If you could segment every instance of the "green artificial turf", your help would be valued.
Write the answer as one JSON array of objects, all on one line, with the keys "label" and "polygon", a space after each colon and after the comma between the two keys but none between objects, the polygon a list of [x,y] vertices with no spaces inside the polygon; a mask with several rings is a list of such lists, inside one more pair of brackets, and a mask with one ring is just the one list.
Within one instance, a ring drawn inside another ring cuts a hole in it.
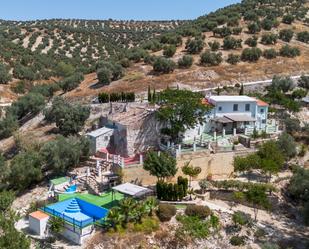
[{"label": "green artificial turf", "polygon": [[116,192],[114,194],[114,200],[112,200],[112,192],[108,192],[108,193],[103,194],[100,196],[95,196],[97,195],[79,193],[69,194],[59,194],[58,200],[61,201],[63,201],[72,198],[78,198],[85,201],[97,206],[100,206],[109,209],[116,205],[120,200],[124,198],[124,195],[120,193]]}]

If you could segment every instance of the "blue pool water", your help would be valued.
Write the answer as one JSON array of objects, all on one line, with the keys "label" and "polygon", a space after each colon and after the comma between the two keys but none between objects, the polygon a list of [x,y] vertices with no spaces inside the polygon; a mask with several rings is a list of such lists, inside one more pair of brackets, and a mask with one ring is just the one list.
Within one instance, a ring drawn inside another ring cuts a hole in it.
[{"label": "blue pool water", "polygon": [[107,216],[109,210],[92,204],[77,198],[70,198],[70,199],[50,205],[43,208],[44,211],[55,216],[61,217],[66,221],[72,224],[76,225],[80,227],[84,227],[91,224],[96,221],[101,219]]},{"label": "blue pool water", "polygon": [[68,187],[65,192],[71,193],[72,192],[76,192],[77,188],[77,185],[72,185]]}]

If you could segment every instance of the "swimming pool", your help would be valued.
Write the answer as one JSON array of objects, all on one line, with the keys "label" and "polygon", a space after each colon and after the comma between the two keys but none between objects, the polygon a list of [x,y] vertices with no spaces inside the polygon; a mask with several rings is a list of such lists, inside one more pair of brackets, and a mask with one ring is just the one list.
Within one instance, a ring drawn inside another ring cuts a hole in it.
[{"label": "swimming pool", "polygon": [[72,224],[80,227],[84,227],[89,225],[93,223],[106,217],[108,213],[107,209],[94,205],[78,198],[71,198],[64,201],[60,202],[44,207],[42,210],[52,215],[59,217]]},{"label": "swimming pool", "polygon": [[65,192],[68,193],[72,193],[76,192],[77,188],[77,185],[70,185],[66,190]]}]

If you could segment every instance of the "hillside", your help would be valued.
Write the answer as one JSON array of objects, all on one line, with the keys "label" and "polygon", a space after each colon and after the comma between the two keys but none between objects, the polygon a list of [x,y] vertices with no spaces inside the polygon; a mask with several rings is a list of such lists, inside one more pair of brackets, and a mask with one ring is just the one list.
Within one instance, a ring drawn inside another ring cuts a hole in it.
[{"label": "hillside", "polygon": [[[300,75],[308,72],[309,60],[309,27],[308,2],[299,0],[279,1],[250,1],[246,0],[239,4],[232,5],[191,21],[119,21],[109,20],[105,21],[93,20],[44,20],[28,22],[0,21],[1,36],[0,51],[0,57],[11,76],[10,84],[1,86],[0,90],[1,102],[10,102],[18,97],[14,88],[20,80],[37,83],[49,83],[61,80],[64,76],[59,73],[58,66],[61,61],[73,67],[72,71],[84,73],[85,77],[81,84],[66,90],[66,96],[75,98],[92,97],[103,91],[127,91],[144,92],[150,86],[157,89],[161,89],[167,86],[177,86],[194,89],[200,89],[238,83],[272,78],[274,74],[287,75]],[[96,73],[99,61],[112,62],[121,67],[121,71],[117,77],[110,77],[107,82],[98,82]],[[153,68],[154,60],[163,57],[176,63],[168,74],[155,72]],[[192,66],[181,67],[177,66],[177,61],[187,54],[193,59]],[[176,50],[171,55],[163,55],[166,49]],[[216,60],[209,62],[201,62],[201,57],[203,53],[207,60]],[[247,57],[242,55],[245,49],[249,53]]]}]

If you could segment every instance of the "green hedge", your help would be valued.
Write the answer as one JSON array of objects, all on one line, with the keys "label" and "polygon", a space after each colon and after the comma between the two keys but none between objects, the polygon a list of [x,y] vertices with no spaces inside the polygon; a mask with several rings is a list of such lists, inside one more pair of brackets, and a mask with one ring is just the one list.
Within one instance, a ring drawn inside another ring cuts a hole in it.
[{"label": "green hedge", "polygon": [[177,181],[178,182],[174,184],[172,183],[167,183],[162,181],[158,181],[156,186],[158,199],[168,201],[176,201],[181,200],[187,195],[188,185],[188,178],[178,177]]}]

